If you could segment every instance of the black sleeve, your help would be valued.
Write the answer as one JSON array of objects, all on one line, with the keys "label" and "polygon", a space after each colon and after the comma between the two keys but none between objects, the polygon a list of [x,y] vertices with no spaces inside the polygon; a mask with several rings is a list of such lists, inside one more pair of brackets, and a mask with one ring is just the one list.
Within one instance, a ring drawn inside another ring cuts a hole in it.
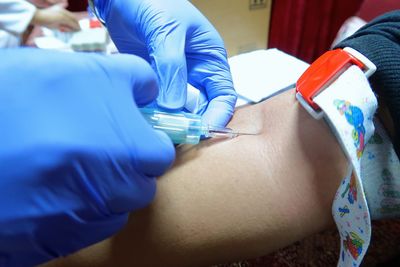
[{"label": "black sleeve", "polygon": [[395,129],[395,135],[393,141],[392,139],[397,154],[400,159],[400,10],[396,10],[378,17],[360,29],[353,35],[339,43],[336,47],[342,48],[346,47],[350,47],[358,51],[364,55],[376,65],[377,70],[370,78],[370,82],[371,86],[375,92],[387,105],[393,121]]}]

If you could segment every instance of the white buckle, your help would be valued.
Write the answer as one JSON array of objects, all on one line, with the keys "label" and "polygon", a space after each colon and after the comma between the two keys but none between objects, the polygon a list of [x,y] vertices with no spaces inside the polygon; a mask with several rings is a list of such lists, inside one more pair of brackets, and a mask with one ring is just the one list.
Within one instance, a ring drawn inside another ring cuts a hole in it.
[{"label": "white buckle", "polygon": [[300,93],[301,92],[297,92],[296,95],[297,100],[300,102],[300,103],[307,111],[313,118],[318,120],[322,118],[323,118],[324,114],[325,113],[321,110],[317,111],[306,102]]},{"label": "white buckle", "polygon": [[360,61],[365,65],[365,69],[363,69],[363,71],[366,77],[369,78],[376,70],[376,66],[367,58],[359,52],[354,49],[349,47],[344,47],[346,48],[342,49]]}]

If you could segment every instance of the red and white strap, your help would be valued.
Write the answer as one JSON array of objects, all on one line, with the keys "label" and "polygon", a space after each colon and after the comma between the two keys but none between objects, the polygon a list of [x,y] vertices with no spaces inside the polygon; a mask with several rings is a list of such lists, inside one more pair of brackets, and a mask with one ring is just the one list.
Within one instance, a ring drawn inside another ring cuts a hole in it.
[{"label": "red and white strap", "polygon": [[373,117],[377,107],[377,100],[369,85],[367,77],[375,71],[375,65],[355,50],[347,48],[329,51],[314,62],[299,79],[296,85],[297,92],[296,97],[312,116],[318,119],[324,117],[342,146],[349,162],[348,171],[341,184],[336,194],[332,209],[333,215],[341,237],[341,250],[338,266],[359,266],[369,246],[371,235],[371,220],[360,174],[360,159],[365,145],[374,132]]}]

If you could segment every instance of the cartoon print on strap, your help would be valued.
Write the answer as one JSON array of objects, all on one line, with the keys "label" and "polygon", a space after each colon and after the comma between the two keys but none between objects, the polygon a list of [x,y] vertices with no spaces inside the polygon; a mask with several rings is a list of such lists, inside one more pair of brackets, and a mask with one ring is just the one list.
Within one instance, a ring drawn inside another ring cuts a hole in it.
[{"label": "cartoon print on strap", "polygon": [[339,206],[338,211],[340,215],[340,217],[342,217],[349,213],[350,211],[347,205],[346,205],[342,207],[340,207]]},{"label": "cartoon print on strap", "polygon": [[362,155],[364,147],[365,141],[364,143],[365,129],[363,124],[364,120],[364,117],[361,109],[356,106],[350,105],[352,104],[348,101],[335,99],[334,104],[339,111],[341,115],[345,115],[346,119],[348,123],[354,126],[352,133],[352,137],[354,142],[354,144],[357,149],[357,158],[359,159]]},{"label": "cartoon print on strap", "polygon": [[343,240],[343,244],[345,248],[356,261],[358,257],[362,252],[363,245],[364,241],[355,233],[354,232],[350,232],[350,234],[346,232],[346,238]]},{"label": "cartoon print on strap", "polygon": [[348,200],[350,204],[352,204],[357,201],[357,190],[356,179],[354,175],[354,173],[352,173],[350,180],[346,187],[345,191],[341,194],[341,197],[344,198],[346,193],[348,193]]}]

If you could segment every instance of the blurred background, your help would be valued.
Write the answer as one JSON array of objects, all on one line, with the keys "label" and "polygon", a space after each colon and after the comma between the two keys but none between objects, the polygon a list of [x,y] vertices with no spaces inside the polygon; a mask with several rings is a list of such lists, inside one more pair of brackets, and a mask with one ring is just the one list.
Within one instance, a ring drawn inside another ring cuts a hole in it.
[{"label": "blurred background", "polygon": [[[215,26],[223,38],[229,55],[231,56],[259,49],[272,48],[277,48],[306,62],[310,63],[327,50],[337,41],[351,34],[365,23],[377,16],[388,11],[400,8],[400,0],[267,0],[190,0],[194,5],[202,11]],[[81,18],[87,14],[88,6],[87,0],[65,0],[66,4],[66,9],[75,13]],[[44,0],[30,0],[39,6]]]}]

